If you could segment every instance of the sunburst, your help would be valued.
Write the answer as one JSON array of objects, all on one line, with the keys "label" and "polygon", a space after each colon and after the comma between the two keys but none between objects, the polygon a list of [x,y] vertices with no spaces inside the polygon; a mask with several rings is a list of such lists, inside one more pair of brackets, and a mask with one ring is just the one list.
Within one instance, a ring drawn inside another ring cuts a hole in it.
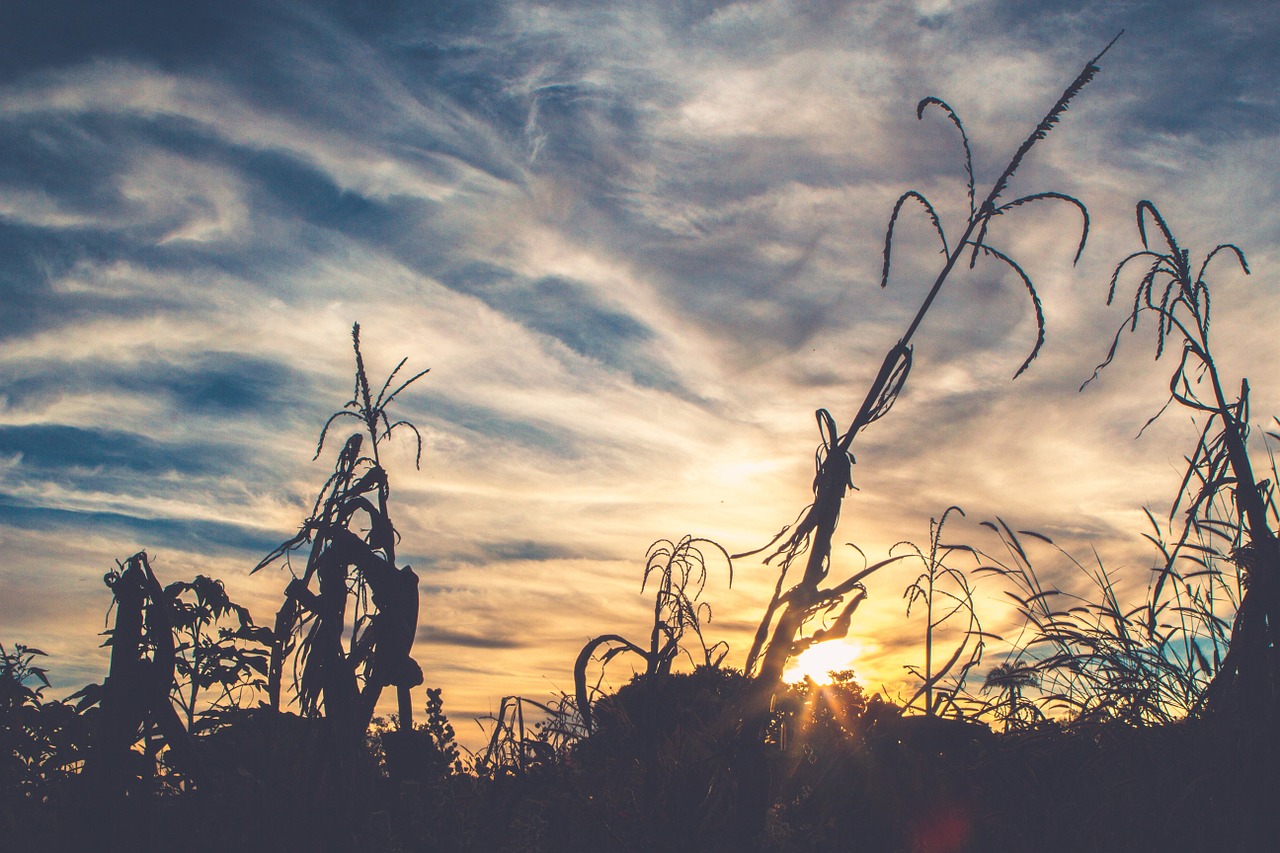
[{"label": "sunburst", "polygon": [[817,684],[829,684],[832,680],[829,673],[851,669],[863,650],[861,642],[854,640],[832,640],[813,645],[790,662],[784,673],[784,680],[790,683],[799,683],[807,677]]}]

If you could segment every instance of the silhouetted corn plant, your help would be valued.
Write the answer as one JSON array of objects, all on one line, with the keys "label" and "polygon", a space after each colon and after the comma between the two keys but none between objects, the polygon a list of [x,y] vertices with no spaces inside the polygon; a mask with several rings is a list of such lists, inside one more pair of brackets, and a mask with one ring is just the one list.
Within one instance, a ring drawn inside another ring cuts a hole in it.
[{"label": "silhouetted corn plant", "polygon": [[[1193,272],[1189,251],[1179,245],[1167,223],[1150,201],[1137,203],[1137,223],[1143,248],[1118,263],[1107,297],[1110,302],[1121,272],[1132,262],[1147,263],[1128,315],[1099,370],[1111,361],[1124,328],[1135,331],[1141,314],[1154,314],[1157,326],[1156,359],[1162,355],[1169,336],[1181,341],[1181,357],[1171,377],[1169,402],[1150,420],[1154,420],[1175,401],[1205,420],[1170,513],[1170,524],[1180,509],[1185,517],[1182,536],[1166,555],[1167,566],[1189,549],[1191,535],[1210,539],[1205,556],[1218,560],[1223,543],[1231,548],[1228,556],[1240,572],[1244,588],[1231,628],[1229,645],[1205,694],[1205,706],[1218,731],[1224,733],[1242,796],[1252,814],[1249,847],[1264,847],[1280,835],[1280,813],[1274,809],[1277,763],[1280,759],[1280,546],[1275,531],[1280,523],[1271,482],[1256,480],[1249,452],[1249,384],[1242,377],[1238,396],[1229,398],[1209,344],[1211,297],[1206,271],[1220,252],[1233,257],[1245,274],[1249,271],[1243,252],[1232,244],[1219,244]],[[1149,221],[1158,233],[1148,239]]]},{"label": "silhouetted corn plant", "polygon": [[[906,549],[924,565],[924,570],[904,591],[909,618],[913,604],[921,603],[925,609],[924,667],[907,664],[906,668],[921,684],[904,706],[904,710],[914,708],[917,701],[924,699],[922,709],[926,715],[949,715],[963,717],[966,713],[959,703],[969,672],[980,663],[986,640],[999,638],[983,632],[974,604],[973,594],[967,574],[945,563],[952,554],[959,552],[977,555],[971,546],[959,544],[944,544],[941,538],[946,522],[952,511],[964,515],[960,507],[952,506],[943,513],[940,519],[931,519],[929,547],[927,552],[912,542],[897,543],[895,549]],[[934,656],[936,631],[957,616],[967,621],[958,644],[944,663],[938,665]]]},{"label": "silhouetted corn plant", "polygon": [[[1071,196],[1056,192],[1039,192],[1002,202],[1008,184],[1035,143],[1045,137],[1058,122],[1072,100],[1100,69],[1097,63],[1112,45],[1090,60],[1016,152],[980,205],[976,201],[969,141],[957,113],[939,98],[927,97],[916,106],[919,119],[928,107],[940,108],[962,136],[971,210],[959,240],[949,242],[934,206],[915,189],[904,193],[894,206],[886,236],[881,287],[888,285],[894,228],[903,206],[910,200],[922,206],[939,237],[946,260],[905,334],[889,351],[862,404],[847,430],[841,434],[832,415],[824,408],[816,412],[822,440],[817,453],[813,501],[794,524],[787,526],[765,546],[736,558],[774,549],[765,562],[778,559],[782,571],[747,658],[746,671],[756,676],[758,685],[747,713],[748,729],[762,730],[770,700],[778,688],[788,659],[809,643],[844,636],[852,613],[866,593],[861,581],[892,560],[876,563],[842,582],[824,588],[830,569],[831,545],[845,494],[852,486],[852,441],[859,432],[887,414],[904,386],[912,363],[911,340],[954,267],[967,252],[972,267],[980,256],[993,259],[1013,271],[1028,290],[1037,318],[1037,341],[1014,377],[1024,371],[1040,350],[1045,335],[1040,299],[1029,276],[1013,258],[987,241],[992,220],[1026,204],[1043,200],[1064,201],[1079,209],[1084,221],[1076,257],[1077,261],[1088,237],[1088,215],[1083,203]],[[806,640],[797,640],[805,624],[818,615],[834,618],[834,623]],[[801,578],[787,589],[786,575],[803,556],[804,568]]]},{"label": "silhouetted corn plant", "polygon": [[[171,696],[175,683],[176,656],[174,622],[176,608],[172,597],[161,588],[145,552],[138,552],[103,578],[113,593],[116,620],[106,644],[111,646],[110,670],[100,692],[100,725],[94,747],[86,758],[85,772],[104,805],[130,793],[139,794],[156,775],[161,751],[167,749],[166,764],[188,779],[200,779],[202,765],[189,733],[175,711]],[[133,748],[141,741],[144,746],[139,754]]]},{"label": "silhouetted corn plant", "polygon": [[418,577],[409,566],[397,568],[395,552],[398,536],[389,515],[389,483],[379,457],[379,444],[403,426],[417,438],[416,465],[421,461],[421,435],[408,421],[390,422],[386,410],[398,395],[429,371],[420,372],[391,388],[407,359],[402,359],[374,396],[360,351],[359,323],[351,329],[356,365],[353,398],[326,422],[317,445],[318,459],[330,427],[343,418],[356,418],[362,431],[351,434],[338,456],[334,472],[322,488],[311,514],[298,533],[264,558],[253,571],[285,558],[298,548],[311,545],[305,571],[287,586],[285,601],[277,616],[268,678],[269,702],[279,708],[284,662],[296,648],[295,683],[303,714],[315,716],[321,709],[352,742],[358,741],[368,726],[383,687],[394,685],[398,690],[400,727],[411,729],[413,714],[409,689],[423,682],[422,670],[410,655],[418,619]]},{"label": "silhouetted corn plant", "polygon": [[[1135,331],[1142,314],[1153,314],[1157,324],[1156,359],[1160,358],[1171,335],[1181,340],[1181,358],[1169,382],[1170,396],[1164,407],[1146,423],[1154,422],[1174,401],[1206,418],[1170,513],[1170,523],[1181,509],[1186,519],[1180,539],[1166,551],[1166,570],[1157,585],[1175,577],[1173,562],[1189,549],[1193,533],[1226,540],[1232,548],[1230,556],[1243,572],[1246,589],[1235,617],[1229,649],[1217,670],[1208,700],[1212,707],[1230,706],[1236,712],[1262,713],[1274,721],[1280,711],[1280,551],[1274,531],[1278,517],[1270,481],[1256,481],[1248,451],[1249,381],[1242,378],[1238,397],[1229,398],[1210,347],[1211,298],[1206,273],[1211,261],[1221,253],[1233,257],[1246,274],[1250,271],[1242,251],[1233,244],[1221,244],[1208,253],[1193,273],[1189,252],[1178,244],[1165,220],[1151,202],[1143,200],[1136,207],[1137,224],[1143,248],[1120,261],[1111,278],[1107,303],[1112,302],[1120,275],[1131,262],[1146,263],[1129,315],[1090,381],[1113,360],[1123,330]],[[1151,223],[1156,231],[1154,246],[1147,233]],[[1223,516],[1214,518],[1215,505]]]},{"label": "silhouetted corn plant", "polygon": [[[683,650],[695,665],[719,666],[729,648],[722,640],[708,647],[702,632],[702,622],[710,622],[712,614],[709,603],[698,601],[704,589],[707,577],[706,561],[700,546],[709,546],[724,556],[728,565],[730,586],[732,582],[732,560],[722,547],[709,540],[686,536],[677,542],[664,539],[654,542],[648,550],[641,588],[642,594],[652,577],[657,577],[652,628],[647,649],[617,634],[606,634],[593,638],[584,646],[575,663],[575,700],[585,731],[592,731],[591,696],[587,676],[588,666],[599,650],[605,649],[598,655],[603,667],[620,655],[630,653],[641,657],[646,663],[645,675],[664,675],[670,673],[672,665]],[[697,638],[701,660],[696,662],[684,642],[686,631],[692,631]]]}]

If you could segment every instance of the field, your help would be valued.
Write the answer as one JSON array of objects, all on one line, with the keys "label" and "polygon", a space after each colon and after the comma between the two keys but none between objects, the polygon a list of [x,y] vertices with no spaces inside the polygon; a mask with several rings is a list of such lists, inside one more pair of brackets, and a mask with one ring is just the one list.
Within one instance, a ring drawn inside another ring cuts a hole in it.
[{"label": "field", "polygon": [[[763,546],[741,554],[693,534],[654,541],[639,574],[653,617],[647,637],[607,631],[590,639],[571,662],[573,687],[555,695],[503,697],[477,749],[460,747],[444,695],[413,653],[431,601],[402,559],[391,476],[379,451],[394,436],[422,453],[423,432],[394,411],[428,374],[401,362],[383,378],[369,374],[359,324],[352,325],[352,399],[320,426],[315,456],[334,462],[297,534],[264,555],[254,570],[290,575],[275,614],[251,614],[217,578],[161,578],[146,550],[123,558],[108,576],[110,673],[64,699],[53,699],[43,650],[16,643],[0,646],[0,838],[22,840],[25,849],[243,850],[1120,850],[1266,850],[1280,831],[1280,642],[1280,523],[1271,430],[1252,437],[1248,378],[1220,371],[1210,339],[1211,274],[1250,271],[1244,252],[1230,242],[1193,254],[1151,201],[1136,201],[1137,242],[1115,265],[1107,297],[1127,312],[1089,382],[1103,381],[1126,335],[1149,335],[1169,373],[1167,403],[1141,430],[1168,412],[1189,413],[1200,431],[1167,514],[1146,513],[1154,564],[1141,598],[1132,599],[1100,557],[1073,554],[1041,533],[986,519],[981,543],[951,538],[963,509],[949,506],[929,521],[927,539],[900,543],[847,575],[832,560],[845,499],[854,487],[854,440],[888,416],[910,379],[918,330],[955,269],[991,262],[1016,278],[1031,304],[1037,333],[1014,377],[1035,368],[1047,321],[1036,285],[1019,260],[996,245],[1026,207],[1049,207],[1079,226],[1077,260],[1090,235],[1090,215],[1079,198],[1049,189],[1010,198],[1015,173],[1086,93],[1112,43],[1085,64],[985,191],[977,182],[966,127],[951,105],[933,96],[918,102],[917,117],[942,122],[961,140],[968,217],[953,229],[923,193],[908,189],[888,212],[881,285],[893,279],[895,230],[918,215],[942,246],[935,280],[849,420],[820,408],[811,502]],[[903,615],[921,636],[905,696],[872,695],[851,669],[787,676],[801,655],[852,636],[859,608],[890,567],[908,572]],[[755,560],[778,575],[740,670],[709,631],[715,602],[707,581]],[[1001,613],[974,594],[978,584],[1001,591]],[[628,663],[634,675],[615,691],[603,686]],[[1066,571],[1079,582],[1068,590],[1045,581]],[[377,715],[383,695],[395,696],[395,715]]]}]

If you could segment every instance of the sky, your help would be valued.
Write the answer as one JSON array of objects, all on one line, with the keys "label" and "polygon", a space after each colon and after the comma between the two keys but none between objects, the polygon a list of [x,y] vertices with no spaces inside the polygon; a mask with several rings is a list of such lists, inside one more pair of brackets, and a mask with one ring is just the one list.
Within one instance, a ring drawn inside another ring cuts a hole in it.
[{"label": "sky", "polygon": [[[572,689],[572,661],[587,639],[605,632],[646,640],[653,606],[639,588],[647,547],[656,540],[706,536],[735,554],[762,546],[809,502],[820,406],[847,426],[888,349],[899,339],[942,262],[922,213],[908,206],[898,227],[890,286],[878,287],[886,225],[896,197],[913,188],[934,202],[954,240],[968,207],[961,141],[941,111],[914,112],[922,97],[942,97],[965,122],[981,194],[1081,67],[1123,29],[1097,76],[1017,172],[1010,193],[1067,192],[1089,207],[1089,245],[1073,267],[1080,215],[1063,202],[1027,206],[995,223],[989,241],[1023,264],[1043,300],[1047,340],[1026,374],[1011,380],[1037,339],[1032,304],[1017,277],[983,262],[952,277],[915,337],[915,366],[895,409],[856,440],[855,491],[845,504],[832,573],[840,578],[875,560],[901,541],[927,542],[931,520],[956,504],[947,538],[994,550],[999,543],[978,523],[998,516],[1105,563],[1126,589],[1142,593],[1152,561],[1141,507],[1166,514],[1197,429],[1174,410],[1134,439],[1166,399],[1171,360],[1155,361],[1151,327],[1123,339],[1116,362],[1081,393],[1127,310],[1104,304],[1111,269],[1139,245],[1133,206],[1150,198],[1194,257],[1227,240],[1244,250],[1254,274],[1214,267],[1216,354],[1231,384],[1248,375],[1257,425],[1280,413],[1280,380],[1261,369],[1278,357],[1280,7],[1260,2],[941,0],[698,2],[68,2],[17,0],[0,5],[0,642],[42,648],[56,699],[106,674],[104,572],[144,548],[162,582],[214,574],[264,624],[271,624],[289,574],[248,571],[306,519],[340,442],[312,461],[321,425],[351,397],[351,323],[359,321],[370,374],[431,368],[392,408],[422,432],[421,469],[409,433],[397,432],[386,455],[401,559],[423,578],[416,655],[465,742],[505,695],[542,699]],[[920,663],[923,625],[901,595],[919,569],[905,561],[873,576],[850,635],[851,664],[866,687],[901,696],[905,664]],[[729,642],[728,663],[739,667],[778,574],[756,557],[708,564],[709,639]],[[1047,577],[1069,587],[1081,579],[1046,552]],[[998,609],[999,586],[981,581],[979,601]],[[631,670],[620,658],[606,683],[622,684]]]}]

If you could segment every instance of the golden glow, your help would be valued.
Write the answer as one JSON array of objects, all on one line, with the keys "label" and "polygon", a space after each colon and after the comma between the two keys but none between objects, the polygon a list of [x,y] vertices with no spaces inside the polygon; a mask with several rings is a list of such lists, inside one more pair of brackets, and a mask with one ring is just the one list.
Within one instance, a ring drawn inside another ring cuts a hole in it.
[{"label": "golden glow", "polygon": [[784,680],[790,683],[800,682],[807,676],[817,684],[829,684],[831,680],[829,673],[853,668],[853,664],[862,652],[862,644],[855,640],[833,640],[827,642],[815,644],[790,662],[784,673]]}]

